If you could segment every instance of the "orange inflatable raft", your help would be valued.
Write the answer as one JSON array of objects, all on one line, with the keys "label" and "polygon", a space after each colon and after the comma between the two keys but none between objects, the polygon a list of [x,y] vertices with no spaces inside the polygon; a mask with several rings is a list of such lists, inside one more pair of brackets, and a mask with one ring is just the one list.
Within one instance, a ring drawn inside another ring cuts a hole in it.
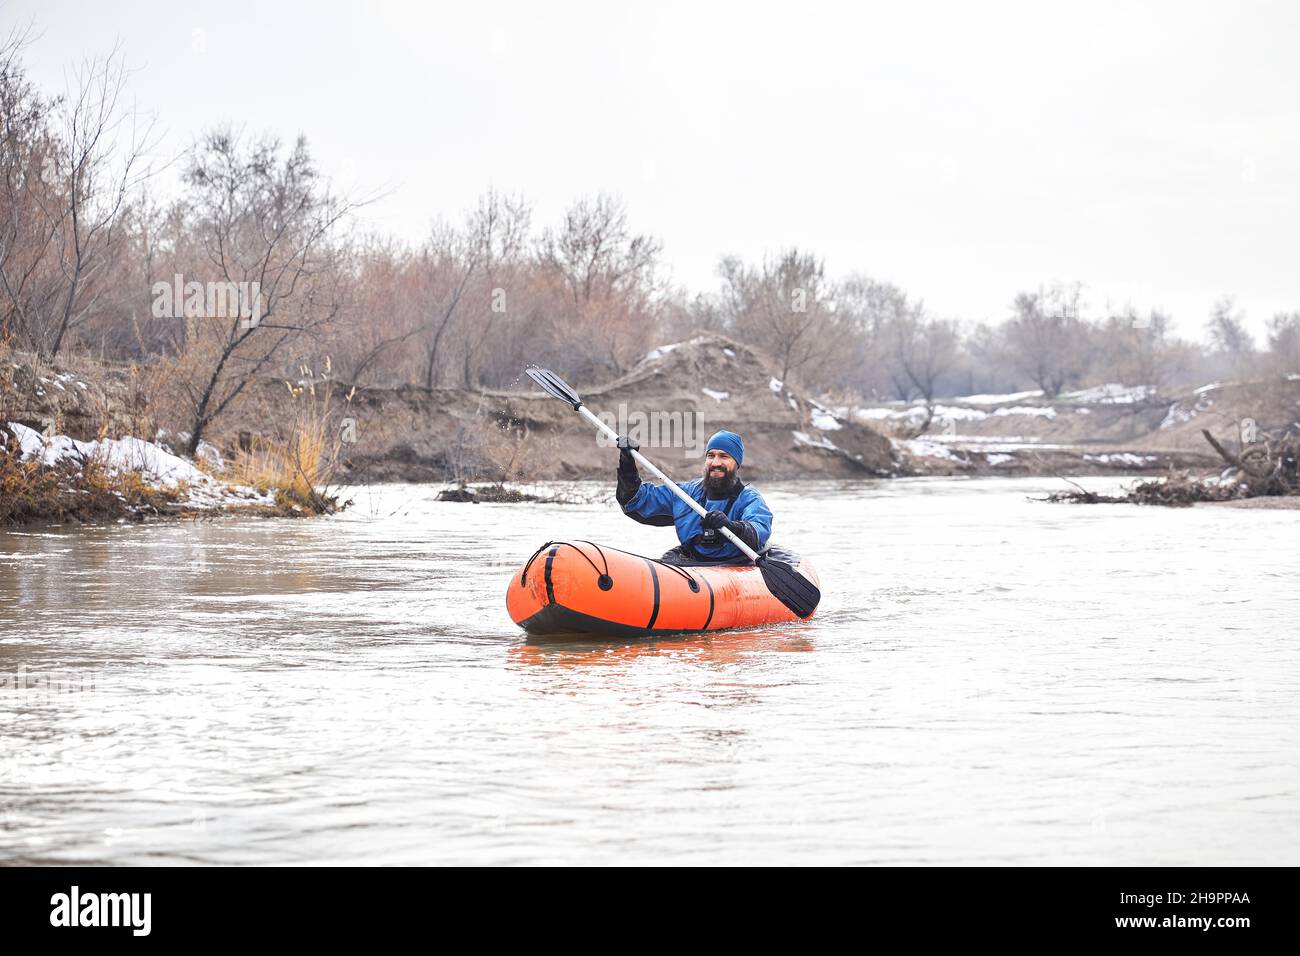
[{"label": "orange inflatable raft", "polygon": [[[752,565],[679,567],[591,542],[546,542],[512,577],[507,594],[507,607],[512,619],[531,635],[591,634],[624,637],[635,637],[752,627],[795,620],[795,615],[767,590],[760,571]],[[784,555],[809,581],[820,583],[810,564],[794,555]]]}]

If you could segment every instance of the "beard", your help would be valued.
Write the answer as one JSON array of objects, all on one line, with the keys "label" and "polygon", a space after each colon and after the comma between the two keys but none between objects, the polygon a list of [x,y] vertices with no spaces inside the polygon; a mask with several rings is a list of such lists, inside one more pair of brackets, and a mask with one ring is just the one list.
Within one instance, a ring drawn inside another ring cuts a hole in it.
[{"label": "beard", "polygon": [[734,489],[737,480],[735,472],[729,472],[721,476],[710,476],[707,465],[702,482],[707,500],[719,500],[728,498]]}]

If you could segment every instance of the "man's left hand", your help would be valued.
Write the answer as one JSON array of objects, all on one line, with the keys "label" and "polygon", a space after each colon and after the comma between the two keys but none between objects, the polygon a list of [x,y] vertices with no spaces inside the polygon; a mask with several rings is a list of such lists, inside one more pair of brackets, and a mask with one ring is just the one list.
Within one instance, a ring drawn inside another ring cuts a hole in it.
[{"label": "man's left hand", "polygon": [[702,519],[702,524],[705,529],[716,530],[728,524],[728,519],[724,512],[717,510],[711,510]]}]

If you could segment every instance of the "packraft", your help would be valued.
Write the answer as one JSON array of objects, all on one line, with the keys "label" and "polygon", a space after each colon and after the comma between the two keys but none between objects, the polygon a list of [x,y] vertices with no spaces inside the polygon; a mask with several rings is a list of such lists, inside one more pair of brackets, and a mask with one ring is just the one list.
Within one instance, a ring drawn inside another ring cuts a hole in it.
[{"label": "packraft", "polygon": [[[507,591],[507,608],[512,619],[532,636],[589,635],[637,637],[755,627],[798,619],[770,590],[753,564],[680,566],[587,541],[558,541],[544,543],[512,577]],[[813,567],[797,555],[773,549],[773,557],[779,556],[814,584],[820,583]]]}]

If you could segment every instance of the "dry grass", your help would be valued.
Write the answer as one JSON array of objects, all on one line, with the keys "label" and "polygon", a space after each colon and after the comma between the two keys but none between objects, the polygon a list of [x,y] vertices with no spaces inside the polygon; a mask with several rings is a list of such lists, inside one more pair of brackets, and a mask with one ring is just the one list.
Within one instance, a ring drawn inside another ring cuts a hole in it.
[{"label": "dry grass", "polygon": [[303,367],[305,385],[286,384],[290,399],[289,420],[285,427],[286,438],[256,438],[247,449],[240,449],[223,477],[227,480],[256,488],[261,493],[274,493],[278,505],[293,513],[330,514],[340,510],[338,499],[328,491],[338,466],[340,443],[335,418],[331,411],[332,388],[327,379],[318,379],[310,369]]}]

